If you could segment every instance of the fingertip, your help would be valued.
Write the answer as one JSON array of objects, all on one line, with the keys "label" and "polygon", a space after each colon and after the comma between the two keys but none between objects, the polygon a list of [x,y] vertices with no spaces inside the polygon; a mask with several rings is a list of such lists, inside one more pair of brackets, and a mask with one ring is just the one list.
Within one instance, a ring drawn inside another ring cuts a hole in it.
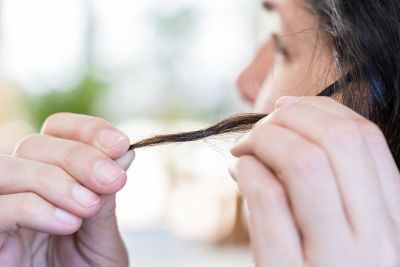
[{"label": "fingertip", "polygon": [[100,197],[96,194],[90,190],[78,183],[72,187],[71,193],[73,197],[77,203],[82,208],[86,210],[90,210],[94,208],[98,207],[101,201],[101,197]]},{"label": "fingertip", "polygon": [[240,152],[240,150],[239,146],[236,145],[230,149],[230,153],[235,157],[239,157],[240,155],[239,150]]},{"label": "fingertip", "polygon": [[81,226],[82,222],[82,218],[76,216],[66,211],[59,208],[55,208],[54,211],[54,217],[57,221],[58,223],[58,227],[56,228],[60,228],[61,234],[71,234],[77,231]]},{"label": "fingertip", "polygon": [[246,151],[246,142],[247,138],[245,137],[238,142],[230,149],[231,154],[235,157],[239,157],[245,153]]},{"label": "fingertip", "polygon": [[113,194],[119,191],[126,183],[127,179],[127,175],[126,170],[124,170],[122,166],[115,161],[107,160],[100,160],[95,163],[92,169],[92,181],[86,185],[89,189],[98,194],[102,195],[106,195]]},{"label": "fingertip", "polygon": [[103,129],[99,131],[96,140],[95,145],[110,157],[115,159],[123,155],[128,150],[130,145],[130,141],[127,135],[120,131],[115,129]]},{"label": "fingertip", "polygon": [[238,138],[235,142],[233,146],[230,150],[230,152],[234,157],[238,157],[242,154],[243,154],[242,150],[243,150],[244,145],[247,141],[249,137],[249,133],[246,133]]},{"label": "fingertip", "polygon": [[102,194],[107,195],[114,194],[121,190],[125,185],[127,181],[127,175],[125,171],[115,182],[105,187],[102,193]]},{"label": "fingertip", "polygon": [[126,170],[130,167],[132,163],[135,158],[135,151],[131,150],[130,150],[127,152],[117,159],[116,158],[116,163],[120,166],[125,170]]},{"label": "fingertip", "polygon": [[101,197],[99,203],[94,206],[91,207],[86,209],[84,213],[81,215],[80,213],[79,216],[81,216],[83,218],[90,218],[94,216],[100,212],[103,207],[104,203],[103,197]]},{"label": "fingertip", "polygon": [[125,171],[124,173],[121,177],[115,184],[115,189],[111,192],[113,193],[111,194],[116,193],[124,187],[127,181],[127,175]]}]

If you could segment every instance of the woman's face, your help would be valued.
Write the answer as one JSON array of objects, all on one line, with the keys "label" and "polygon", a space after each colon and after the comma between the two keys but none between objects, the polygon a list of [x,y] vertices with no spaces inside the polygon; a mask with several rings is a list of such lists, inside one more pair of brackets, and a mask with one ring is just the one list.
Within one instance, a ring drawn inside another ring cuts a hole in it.
[{"label": "woman's face", "polygon": [[238,79],[238,86],[243,97],[254,105],[255,111],[269,113],[274,109],[274,103],[279,97],[287,95],[316,95],[326,87],[335,81],[338,75],[333,63],[333,59],[330,45],[328,39],[318,28],[318,18],[307,7],[305,0],[271,0],[264,3],[265,12],[274,12],[278,14],[280,26],[277,32],[261,45],[250,65],[242,72]]}]

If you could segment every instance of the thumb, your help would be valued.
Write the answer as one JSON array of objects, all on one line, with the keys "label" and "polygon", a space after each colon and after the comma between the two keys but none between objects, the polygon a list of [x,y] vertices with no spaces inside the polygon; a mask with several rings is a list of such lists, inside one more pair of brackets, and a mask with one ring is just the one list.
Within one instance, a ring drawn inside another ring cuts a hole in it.
[{"label": "thumb", "polygon": [[[95,247],[98,254],[111,258],[117,257],[116,260],[120,262],[125,262],[128,258],[118,227],[115,211],[116,205],[115,199],[117,195],[113,194],[114,195],[103,196],[102,199],[103,203],[100,211],[92,217],[84,220],[81,228],[78,233],[81,240],[83,239],[85,243],[91,247]],[[128,169],[133,161],[135,154],[133,151],[129,151],[115,161],[124,169]]]},{"label": "thumb", "polygon": [[[101,209],[98,214],[92,217],[89,221],[96,221],[100,219],[103,220],[107,220],[111,218],[115,217],[115,210],[116,206],[115,199],[115,194],[111,195],[102,197],[103,204]],[[118,165],[119,165],[126,170],[129,168],[133,161],[135,157],[135,152],[133,151],[128,151],[123,155],[119,158],[115,160]]]}]

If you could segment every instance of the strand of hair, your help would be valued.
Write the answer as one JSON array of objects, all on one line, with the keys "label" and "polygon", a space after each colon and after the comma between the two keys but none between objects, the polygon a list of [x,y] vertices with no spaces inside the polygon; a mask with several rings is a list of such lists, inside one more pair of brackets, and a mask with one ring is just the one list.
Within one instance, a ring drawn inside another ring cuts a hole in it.
[{"label": "strand of hair", "polygon": [[236,133],[245,132],[251,129],[253,126],[255,124],[268,114],[248,113],[233,116],[223,120],[211,126],[204,129],[194,131],[179,133],[160,135],[158,135],[148,138],[142,140],[132,144],[129,149],[130,150],[146,147],[160,145],[175,143],[190,142],[199,140],[207,138],[214,136],[218,136],[229,133]]}]

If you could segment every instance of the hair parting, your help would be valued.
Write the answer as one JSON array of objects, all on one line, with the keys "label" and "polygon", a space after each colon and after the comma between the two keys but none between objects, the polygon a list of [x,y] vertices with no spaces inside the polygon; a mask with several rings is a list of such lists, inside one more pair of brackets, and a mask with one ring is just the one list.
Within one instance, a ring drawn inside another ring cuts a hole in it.
[{"label": "hair parting", "polygon": [[224,134],[245,132],[251,129],[253,126],[255,124],[263,118],[267,116],[267,114],[249,113],[244,114],[236,115],[223,120],[211,126],[204,129],[193,131],[180,133],[161,135],[157,135],[134,143],[130,146],[129,150],[145,147],[168,144],[175,143],[188,142],[195,141],[203,139],[214,136],[219,136]]}]

